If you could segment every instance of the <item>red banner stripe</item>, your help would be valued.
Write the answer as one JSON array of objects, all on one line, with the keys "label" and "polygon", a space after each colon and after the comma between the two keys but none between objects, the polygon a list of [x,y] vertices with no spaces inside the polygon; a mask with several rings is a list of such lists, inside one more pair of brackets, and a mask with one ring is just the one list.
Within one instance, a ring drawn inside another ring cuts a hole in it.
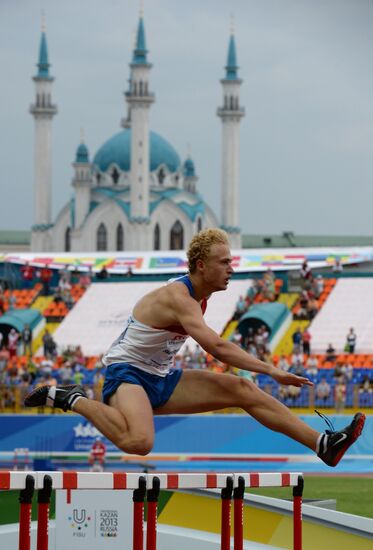
[{"label": "red banner stripe", "polygon": [[207,480],[206,487],[209,488],[216,488],[217,486],[217,475],[215,474],[207,474]]},{"label": "red banner stripe", "polygon": [[250,474],[250,487],[259,487],[259,474],[255,473],[251,473],[253,474]]},{"label": "red banner stripe", "polygon": [[10,488],[10,472],[4,472],[0,473],[0,490],[9,490]]},{"label": "red banner stripe", "polygon": [[113,472],[113,488],[116,489],[126,489],[127,487],[127,477],[126,473]]},{"label": "red banner stripe", "polygon": [[290,486],[290,474],[288,473],[282,473],[281,478],[282,476],[282,486]]},{"label": "red banner stripe", "polygon": [[78,485],[78,479],[77,472],[63,472],[63,488],[68,489],[77,489]]},{"label": "red banner stripe", "polygon": [[177,489],[179,486],[179,478],[178,474],[168,474],[167,477],[167,488],[172,489]]}]

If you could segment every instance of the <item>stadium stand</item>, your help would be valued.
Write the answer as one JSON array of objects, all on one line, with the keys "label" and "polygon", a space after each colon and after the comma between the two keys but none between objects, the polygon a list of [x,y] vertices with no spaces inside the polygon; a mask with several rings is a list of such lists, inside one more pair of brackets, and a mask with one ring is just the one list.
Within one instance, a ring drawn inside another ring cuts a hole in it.
[{"label": "stadium stand", "polygon": [[[159,287],[160,282],[133,282],[129,283],[96,283],[91,286],[76,304],[55,332],[54,336],[59,349],[70,346],[81,346],[85,355],[96,356],[104,352],[120,333],[128,316],[137,300],[145,294]],[[233,312],[239,296],[247,290],[248,280],[232,280],[224,296],[224,300],[219,299],[218,295],[214,295],[210,298],[205,317],[208,324],[220,334],[224,327],[226,321]],[[185,345],[194,346],[192,339],[188,339]]]},{"label": "stadium stand", "polygon": [[361,353],[372,353],[373,347],[373,311],[371,305],[373,301],[373,278],[345,278],[338,280],[333,291],[319,313],[310,326],[313,350],[319,352],[324,352],[330,343],[339,351],[344,350],[347,334],[351,326],[355,329],[357,336],[357,343],[356,352]]}]

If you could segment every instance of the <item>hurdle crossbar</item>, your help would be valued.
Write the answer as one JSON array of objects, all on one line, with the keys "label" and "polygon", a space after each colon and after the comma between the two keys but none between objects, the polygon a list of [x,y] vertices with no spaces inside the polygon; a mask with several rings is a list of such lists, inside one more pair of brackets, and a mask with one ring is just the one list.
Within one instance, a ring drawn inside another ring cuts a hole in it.
[{"label": "hurdle crossbar", "polygon": [[24,471],[0,471],[0,490],[19,490],[21,495],[20,534],[20,550],[30,550],[31,503],[33,491],[38,491],[39,513],[44,515],[38,526],[38,550],[45,550],[47,546],[48,516],[51,489],[79,490],[88,489],[133,490],[134,515],[133,550],[140,550],[143,546],[143,519],[145,498],[148,503],[146,550],[156,550],[157,503],[160,489],[174,490],[183,489],[221,489],[221,550],[230,550],[231,518],[231,502],[233,496],[234,506],[234,550],[243,550],[243,496],[245,488],[280,487],[293,487],[293,550],[302,550],[302,515],[301,510],[303,486],[303,476],[300,472],[284,473],[162,473],[91,472],[66,471],[62,472]]}]

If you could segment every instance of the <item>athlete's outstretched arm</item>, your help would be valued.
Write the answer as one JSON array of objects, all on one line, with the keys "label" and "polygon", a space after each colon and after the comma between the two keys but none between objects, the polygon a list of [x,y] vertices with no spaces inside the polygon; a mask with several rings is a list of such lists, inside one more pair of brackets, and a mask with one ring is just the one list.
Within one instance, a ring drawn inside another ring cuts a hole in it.
[{"label": "athlete's outstretched arm", "polygon": [[223,339],[205,323],[200,306],[196,301],[184,292],[174,292],[173,309],[178,321],[184,328],[187,333],[198,342],[205,351],[209,353],[222,362],[241,369],[269,375],[282,384],[298,386],[307,385],[314,385],[307,378],[299,376],[283,371],[264,362],[249,354],[235,344]]}]

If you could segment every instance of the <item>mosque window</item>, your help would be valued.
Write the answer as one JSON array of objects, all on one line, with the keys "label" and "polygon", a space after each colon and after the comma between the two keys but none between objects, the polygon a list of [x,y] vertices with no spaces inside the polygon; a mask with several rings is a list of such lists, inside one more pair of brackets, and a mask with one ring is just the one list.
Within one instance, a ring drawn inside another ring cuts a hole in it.
[{"label": "mosque window", "polygon": [[117,169],[115,168],[114,168],[111,174],[112,179],[114,184],[116,185],[117,184],[120,177],[120,175]]},{"label": "mosque window", "polygon": [[143,83],[144,82],[140,81],[139,86],[139,95],[142,96],[143,96]]},{"label": "mosque window", "polygon": [[97,185],[99,186],[101,182],[101,175],[99,172],[96,177]]},{"label": "mosque window", "polygon": [[158,183],[162,185],[166,177],[165,172],[163,168],[159,168],[161,169],[158,172]]},{"label": "mosque window", "polygon": [[65,232],[65,252],[70,252],[71,250],[71,228],[69,227],[68,226]]},{"label": "mosque window", "polygon": [[156,250],[160,250],[161,248],[160,244],[161,244],[160,240],[161,242],[160,228],[158,222],[155,226],[154,231],[154,238],[153,249]]},{"label": "mosque window", "polygon": [[228,108],[228,98],[225,94],[224,99],[224,108]]},{"label": "mosque window", "polygon": [[230,96],[230,110],[234,110],[234,97],[232,96]]},{"label": "mosque window", "polygon": [[200,232],[202,229],[202,219],[200,216],[197,221],[197,232]]},{"label": "mosque window", "polygon": [[137,94],[137,84],[138,83],[134,82],[133,87],[133,92],[136,97]]},{"label": "mosque window", "polygon": [[124,249],[124,232],[122,224],[119,223],[116,230],[116,250],[119,251],[123,251]]},{"label": "mosque window", "polygon": [[107,249],[107,231],[106,226],[102,223],[101,223],[98,228],[97,233],[97,251],[106,251]]},{"label": "mosque window", "polygon": [[171,229],[170,236],[170,250],[180,250],[184,248],[184,232],[183,227],[179,220],[177,220],[174,224]]}]

